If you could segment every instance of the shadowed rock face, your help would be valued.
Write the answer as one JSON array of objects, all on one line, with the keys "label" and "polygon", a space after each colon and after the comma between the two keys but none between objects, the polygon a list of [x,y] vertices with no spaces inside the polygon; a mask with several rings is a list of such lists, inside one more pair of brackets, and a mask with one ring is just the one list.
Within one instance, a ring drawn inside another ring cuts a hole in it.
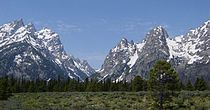
[{"label": "shadowed rock face", "polygon": [[65,79],[69,77],[72,78],[83,80],[88,77],[95,73],[95,70],[90,67],[86,61],[80,61],[79,59],[75,58],[71,55],[67,55],[60,40],[59,35],[49,29],[45,28],[39,31],[37,31],[32,23],[24,25],[22,19],[9,23],[0,26],[0,66],[1,64],[0,73],[1,76],[6,75],[12,75],[18,78],[25,78],[31,80],[38,78],[45,79],[57,78],[59,76]]},{"label": "shadowed rock face", "polygon": [[[174,38],[170,38],[166,31],[163,27],[159,26],[149,31],[146,36],[144,40],[140,43],[132,43],[134,45],[128,46],[132,44],[128,43],[124,46],[117,46],[113,48],[107,56],[102,67],[101,71],[99,71],[100,75],[99,79],[100,78],[107,78],[111,77],[114,80],[120,81],[121,80],[126,80],[128,81],[134,77],[134,76],[139,75],[147,79],[149,76],[148,72],[152,68],[156,61],[161,59],[169,61],[172,65],[177,71],[180,77],[185,82],[187,78],[194,82],[197,77],[203,76],[206,80],[210,82],[210,74],[208,74],[209,68],[210,50],[210,21],[208,21],[199,27],[195,29],[190,31],[184,35],[178,36]],[[118,62],[117,64],[116,66],[116,62]],[[127,41],[126,39],[123,40]],[[127,51],[132,50],[134,51]],[[119,43],[122,44],[124,43]]]},{"label": "shadowed rock face", "polygon": [[128,67],[127,63],[128,63],[130,59],[129,60],[129,56],[131,56],[135,54],[136,49],[136,45],[131,41],[132,42],[127,41],[127,39],[123,38],[115,48],[111,49],[109,55],[108,54],[105,60],[103,65],[102,66],[101,74],[101,78],[112,78],[113,80],[121,76],[122,74]]},{"label": "shadowed rock face", "polygon": [[[145,78],[148,78],[148,74],[149,70],[150,70],[157,60],[164,59],[162,60],[167,60],[169,56],[169,49],[167,45],[166,38],[168,38],[168,36],[167,32],[160,26],[153,29],[147,34],[145,39],[145,43],[144,47],[143,47],[141,52],[139,53],[139,57],[136,62],[131,71],[131,74],[135,74],[140,75]],[[132,79],[132,76],[128,76],[131,77]]]}]

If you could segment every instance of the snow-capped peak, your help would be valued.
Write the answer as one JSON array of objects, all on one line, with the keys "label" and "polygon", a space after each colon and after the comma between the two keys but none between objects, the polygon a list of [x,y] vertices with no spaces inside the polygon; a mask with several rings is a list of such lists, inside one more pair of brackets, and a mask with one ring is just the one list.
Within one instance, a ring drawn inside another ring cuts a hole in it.
[{"label": "snow-capped peak", "polygon": [[208,21],[204,22],[205,25],[209,25],[210,24],[210,20],[206,20]]},{"label": "snow-capped peak", "polygon": [[23,19],[21,18],[19,19],[14,21],[15,24],[24,25]]},{"label": "snow-capped peak", "polygon": [[14,26],[12,27],[16,27],[16,28],[24,26],[24,23],[22,17],[21,19],[13,21],[13,22],[9,23],[9,24]]},{"label": "snow-capped peak", "polygon": [[129,42],[126,38],[122,38],[124,39],[121,39],[117,46],[116,46],[110,51],[115,52],[119,52],[123,50],[127,51],[128,49],[129,52],[133,52],[136,48],[136,46],[134,42],[132,41]]},{"label": "snow-capped peak", "polygon": [[165,29],[161,26],[158,26],[153,29],[155,31],[159,31],[159,32]]},{"label": "snow-capped peak", "polygon": [[59,54],[60,56],[64,50],[62,45],[58,34],[47,28],[43,28],[43,29],[35,33],[35,36],[36,34],[38,40],[43,43],[44,47],[47,48],[51,53],[52,51],[52,54],[56,56],[57,55]]},{"label": "snow-capped peak", "polygon": [[[55,58],[56,63],[60,65],[64,65],[64,69],[65,67],[69,73],[69,77],[75,76],[81,78],[79,79],[84,80],[85,77],[88,77],[92,75],[96,71],[86,62],[88,61],[80,61],[79,59],[75,58],[71,55],[67,55],[66,51],[65,51],[63,46],[60,40],[60,38],[58,34],[46,27],[41,30],[37,32],[36,33],[38,39],[44,43],[45,49],[46,47],[49,51]],[[80,73],[77,73],[77,71],[79,72],[80,70]]]},{"label": "snow-capped peak", "polygon": [[37,32],[38,38],[41,39],[50,39],[59,38],[58,34],[54,32],[48,28],[44,27],[46,28],[44,28],[41,30]]},{"label": "snow-capped peak", "polygon": [[168,38],[168,35],[165,29],[161,26],[158,26],[154,28],[149,31],[146,36],[145,41],[149,40],[150,38],[150,40],[153,39],[158,39],[162,41],[163,40],[165,40],[165,38]]},{"label": "snow-capped peak", "polygon": [[[209,72],[210,50],[210,20],[209,20],[199,27],[194,29],[183,35],[172,38],[170,38],[166,31],[162,26],[158,26],[150,30],[147,34],[143,42],[134,44],[136,49],[133,53],[129,52],[127,48],[119,48],[120,46],[114,47],[107,56],[101,69],[99,72],[100,74],[99,78],[104,79],[109,78],[114,81],[120,81],[124,80],[128,81],[137,75],[139,75],[146,79],[149,78],[149,72],[157,60],[166,60],[171,63],[171,64],[176,70],[179,74],[181,80],[186,79],[194,81],[195,77],[199,76],[205,76],[207,80],[210,78]],[[124,38],[120,44],[129,44]]]},{"label": "snow-capped peak", "polygon": [[162,33],[166,32],[165,28],[161,26],[158,26],[154,28],[149,32]]},{"label": "snow-capped peak", "polygon": [[124,36],[121,40],[121,42],[127,42],[127,40]]},{"label": "snow-capped peak", "polygon": [[36,29],[33,23],[30,23],[25,26],[28,30],[29,31],[33,33],[36,32]]},{"label": "snow-capped peak", "polygon": [[11,35],[15,33],[19,28],[24,26],[24,24],[21,18],[20,20],[18,20],[5,24],[1,26],[0,27],[0,39],[2,39],[6,38],[6,37]]},{"label": "snow-capped peak", "polygon": [[[2,31],[1,29],[0,34],[0,46],[7,45],[17,42],[23,41],[24,40],[28,42],[31,42],[32,45],[38,45],[35,42],[34,37],[34,33],[36,29],[35,28],[32,24],[24,25],[23,24],[22,26],[23,22],[22,20],[18,21],[15,21],[11,23],[3,25],[4,26],[10,25],[11,26],[10,29],[8,27],[8,32]],[[19,25],[20,23],[21,25]],[[9,31],[9,35],[8,33]],[[10,31],[11,30],[13,31]]]},{"label": "snow-capped peak", "polygon": [[204,23],[204,24],[197,28],[193,29],[190,30],[186,35],[182,36],[175,37],[175,39],[169,40],[171,39],[167,39],[167,43],[170,51],[170,58],[177,57],[183,58],[187,60],[188,61],[187,64],[192,64],[195,62],[200,62],[206,55],[206,53],[201,53],[203,52],[209,48],[208,46],[209,42],[210,34],[210,20]]},{"label": "snow-capped peak", "polygon": [[[60,67],[59,68],[71,78],[79,78],[83,80],[88,77],[95,73],[95,70],[89,66],[89,64],[85,61],[81,62],[80,60],[75,58],[71,55],[68,55],[64,49],[64,48],[60,40],[60,38],[58,34],[48,28],[44,28],[38,31],[36,31],[35,26],[31,23],[24,25],[23,20],[21,19],[0,26],[0,47],[5,46],[9,46],[14,44],[18,44],[30,46],[34,49],[41,55],[47,59],[51,62],[55,63],[57,68],[58,65]],[[20,57],[16,57],[15,61],[20,59]],[[30,56],[34,57],[36,56],[32,55]],[[45,70],[43,71],[47,71],[49,70]],[[23,50],[26,51],[28,50]],[[29,53],[32,54],[34,53]]]},{"label": "snow-capped peak", "polygon": [[126,38],[122,38],[119,44],[122,48],[127,46],[128,44],[128,40]]}]

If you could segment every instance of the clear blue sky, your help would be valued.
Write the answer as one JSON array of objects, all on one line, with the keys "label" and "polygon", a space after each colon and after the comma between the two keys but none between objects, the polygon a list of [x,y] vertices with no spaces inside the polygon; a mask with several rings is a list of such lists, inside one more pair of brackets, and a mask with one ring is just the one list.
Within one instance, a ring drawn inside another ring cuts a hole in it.
[{"label": "clear blue sky", "polygon": [[81,59],[85,59],[95,68],[99,68],[103,62],[104,58],[108,54],[109,50],[117,44],[121,38],[125,37],[130,40],[134,40],[136,42],[140,42],[144,37],[148,30],[155,26],[160,25],[164,26],[168,31],[169,35],[174,36],[178,35],[183,34],[190,29],[198,26],[210,18],[210,0],[0,0],[0,24],[3,24],[13,20],[22,18],[26,23],[33,22],[38,29],[42,27],[48,27],[58,33],[60,36],[64,46],[67,52]]}]

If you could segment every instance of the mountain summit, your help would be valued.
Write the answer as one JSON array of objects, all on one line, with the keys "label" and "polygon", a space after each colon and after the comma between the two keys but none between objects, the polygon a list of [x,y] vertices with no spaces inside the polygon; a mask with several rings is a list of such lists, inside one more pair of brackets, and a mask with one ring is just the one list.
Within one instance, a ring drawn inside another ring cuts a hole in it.
[{"label": "mountain summit", "polygon": [[60,40],[60,36],[55,32],[47,28],[44,28],[40,30],[36,30],[35,26],[31,23],[25,25],[22,19],[20,19],[0,26],[0,76],[9,75],[19,78],[23,78],[33,80],[38,78],[46,80],[59,77],[64,79],[69,77],[83,81],[87,78],[96,77],[101,80],[110,79],[113,81],[122,81],[124,80],[129,81],[137,75],[141,76],[146,80],[149,76],[149,71],[158,60],[167,60],[175,68],[179,75],[181,80],[185,81],[190,80],[194,82],[197,77],[202,77],[210,83],[210,76],[209,71],[210,61],[210,20],[204,23],[200,26],[187,32],[186,34],[171,38],[163,27],[159,26],[152,29],[146,34],[145,39],[141,42],[135,43],[124,38],[122,38],[116,46],[109,51],[100,70],[97,75],[93,68],[86,61],[82,61],[75,57],[67,54]]},{"label": "mountain summit", "polygon": [[0,76],[9,75],[19,78],[23,78],[33,80],[38,78],[47,80],[48,79],[56,78],[60,77],[64,79],[68,77],[83,80],[88,77],[95,73],[95,70],[85,61],[80,61],[79,59],[75,58],[71,55],[67,54],[61,42],[58,34],[47,28],[43,28],[42,30],[37,31],[32,23],[25,25],[24,24],[22,19],[20,19],[0,26]]},{"label": "mountain summit", "polygon": [[171,63],[178,73],[180,77],[183,81],[190,80],[194,82],[197,77],[204,77],[210,84],[210,74],[208,74],[210,63],[209,64],[210,56],[210,20],[207,21],[197,28],[191,30],[187,33],[185,35],[181,35],[173,38],[170,38],[167,32],[163,27],[159,26],[152,29],[147,33],[144,40],[140,43],[132,43],[128,42],[125,38],[115,47],[111,49],[104,62],[100,72],[99,79],[103,79],[110,78],[114,81],[121,81],[123,80],[130,81],[134,76],[139,75],[146,79],[149,77],[149,71],[153,66],[157,60],[166,60]]}]

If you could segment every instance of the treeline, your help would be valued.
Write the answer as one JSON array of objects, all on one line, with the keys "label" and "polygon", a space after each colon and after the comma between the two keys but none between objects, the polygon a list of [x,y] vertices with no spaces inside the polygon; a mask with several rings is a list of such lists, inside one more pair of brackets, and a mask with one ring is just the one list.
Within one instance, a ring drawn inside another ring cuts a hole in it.
[{"label": "treeline", "polygon": [[183,85],[185,84],[180,83],[181,90],[195,91],[193,90],[203,91],[209,89],[210,89],[208,84],[204,79],[202,76],[201,78],[197,78],[195,83],[193,85],[189,79],[187,83],[188,84]]},{"label": "treeline", "polygon": [[111,91],[146,91],[147,89],[147,84],[146,80],[144,80],[139,76],[137,76],[130,82],[123,81],[119,82],[114,82],[110,79],[99,81],[95,79],[88,79],[88,78],[84,81],[83,82],[78,79],[79,80],[72,79],[62,80],[58,78],[57,80],[53,80],[53,79],[48,81],[44,80],[37,79],[32,81],[23,79],[16,79],[12,77],[1,77],[0,80],[0,90],[3,91],[7,91],[12,93],[31,92],[68,92],[66,91],[73,92],[90,92]]},{"label": "treeline", "polygon": [[[60,79],[47,81],[38,79],[33,81],[26,80],[22,79],[16,79],[12,77],[4,77],[0,78],[0,91],[5,91],[13,93],[28,92],[68,92],[66,91],[75,92],[89,92],[112,91],[134,91],[132,92],[141,91],[146,91],[149,89],[147,80],[142,79],[140,76],[137,76],[130,82],[123,81],[119,82],[114,82],[109,79],[103,81],[99,81],[94,79],[86,79],[83,83],[82,81],[73,79],[61,80]],[[197,78],[195,84],[192,84],[189,80],[187,84],[184,84],[180,83],[180,86],[176,89],[179,90],[187,90],[191,91],[196,90],[200,90],[200,91],[209,89],[207,84],[203,78]]]}]

